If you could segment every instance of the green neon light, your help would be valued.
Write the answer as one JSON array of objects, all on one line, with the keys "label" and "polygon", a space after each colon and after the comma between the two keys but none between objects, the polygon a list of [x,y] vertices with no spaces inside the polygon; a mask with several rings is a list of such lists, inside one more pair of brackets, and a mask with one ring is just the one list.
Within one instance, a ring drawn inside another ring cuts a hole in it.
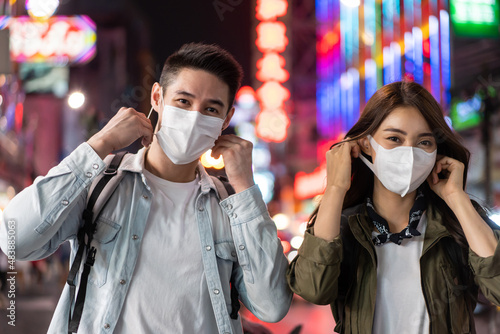
[{"label": "green neon light", "polygon": [[480,37],[499,37],[499,27],[500,23],[499,14],[500,8],[498,0],[450,0],[450,15],[455,35],[459,36]]}]

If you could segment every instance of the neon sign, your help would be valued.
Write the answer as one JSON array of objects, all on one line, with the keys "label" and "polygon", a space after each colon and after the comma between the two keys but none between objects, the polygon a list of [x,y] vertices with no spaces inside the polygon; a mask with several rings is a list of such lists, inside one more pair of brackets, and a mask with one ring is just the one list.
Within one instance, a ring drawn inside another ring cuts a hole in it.
[{"label": "neon sign", "polygon": [[92,59],[96,52],[96,27],[94,22],[87,16],[55,16],[43,21],[34,20],[28,16],[13,17],[5,16],[0,16],[0,29],[10,28],[10,45],[11,59],[16,62],[46,62],[62,64],[71,63],[86,63]]},{"label": "neon sign", "polygon": [[312,173],[308,174],[304,172],[298,172],[295,177],[294,186],[294,196],[300,200],[314,197],[315,196],[324,192],[326,184],[326,164],[325,164],[315,169]]},{"label": "neon sign", "polygon": [[498,0],[450,0],[450,12],[455,34],[458,36],[483,37],[498,37],[500,20],[499,15],[500,8]]},{"label": "neon sign", "polygon": [[257,89],[256,94],[261,106],[261,111],[256,118],[256,132],[257,136],[265,141],[280,142],[284,141],[287,136],[287,132],[290,122],[285,109],[284,104],[290,97],[290,92],[281,84],[289,80],[289,74],[285,67],[286,63],[285,59],[280,53],[284,52],[288,44],[288,39],[286,35],[286,27],[284,23],[276,20],[277,18],[286,15],[288,6],[288,1],[284,0],[257,0],[256,13],[256,17],[260,22],[256,28],[257,34],[256,45],[258,50],[264,54],[256,63],[257,69],[256,78],[263,83],[259,89]]}]

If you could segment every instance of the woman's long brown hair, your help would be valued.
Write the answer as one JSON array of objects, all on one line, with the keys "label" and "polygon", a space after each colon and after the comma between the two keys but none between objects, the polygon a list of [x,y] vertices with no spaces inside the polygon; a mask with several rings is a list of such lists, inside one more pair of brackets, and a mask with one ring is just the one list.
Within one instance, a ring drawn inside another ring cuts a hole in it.
[{"label": "woman's long brown hair", "polygon": [[[461,143],[457,135],[453,133],[444,118],[441,107],[430,93],[422,86],[413,82],[394,82],[379,89],[369,100],[357,122],[346,135],[347,141],[354,141],[373,134],[384,120],[394,109],[404,106],[413,107],[420,111],[434,135],[437,145],[437,154],[450,157],[463,163],[465,167],[463,178],[464,190],[466,184],[470,153]],[[374,180],[373,172],[359,159],[352,159],[351,185],[345,196],[343,204],[344,209],[363,203],[367,197],[372,195]],[[468,248],[468,243],[460,224],[455,215],[445,202],[424,182],[423,191],[429,203],[433,203],[433,208],[441,214],[443,223],[457,244],[466,252]],[[473,205],[483,218],[492,226],[492,222],[488,218],[484,209],[476,202],[472,201]],[[311,216],[309,221],[311,226],[315,222],[319,205]]]}]

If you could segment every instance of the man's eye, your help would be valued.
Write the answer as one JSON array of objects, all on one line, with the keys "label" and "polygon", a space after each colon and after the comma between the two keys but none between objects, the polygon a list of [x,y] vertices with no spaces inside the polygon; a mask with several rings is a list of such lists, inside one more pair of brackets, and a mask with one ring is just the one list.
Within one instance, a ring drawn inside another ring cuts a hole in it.
[{"label": "man's eye", "polygon": [[214,108],[209,107],[208,109],[207,107],[207,111],[211,113],[215,113],[218,114],[218,110]]}]

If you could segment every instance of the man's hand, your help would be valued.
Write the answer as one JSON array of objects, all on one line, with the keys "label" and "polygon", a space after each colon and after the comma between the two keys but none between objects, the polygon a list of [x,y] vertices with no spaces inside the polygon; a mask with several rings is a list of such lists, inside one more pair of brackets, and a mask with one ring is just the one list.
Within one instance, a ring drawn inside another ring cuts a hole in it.
[{"label": "man's hand", "polygon": [[252,151],[253,145],[252,143],[234,135],[222,135],[216,140],[215,145],[212,149],[212,156],[215,158],[219,158],[222,154],[224,161],[226,174],[231,184],[237,193],[245,190],[254,185],[252,166]]},{"label": "man's hand", "polygon": [[138,112],[132,108],[126,108],[122,107],[112,119],[108,122],[104,128],[89,139],[88,143],[96,152],[100,156],[102,160],[113,151],[126,147],[138,139],[142,137],[142,145],[147,147],[151,144],[153,136],[153,128],[150,120],[142,113]]}]

